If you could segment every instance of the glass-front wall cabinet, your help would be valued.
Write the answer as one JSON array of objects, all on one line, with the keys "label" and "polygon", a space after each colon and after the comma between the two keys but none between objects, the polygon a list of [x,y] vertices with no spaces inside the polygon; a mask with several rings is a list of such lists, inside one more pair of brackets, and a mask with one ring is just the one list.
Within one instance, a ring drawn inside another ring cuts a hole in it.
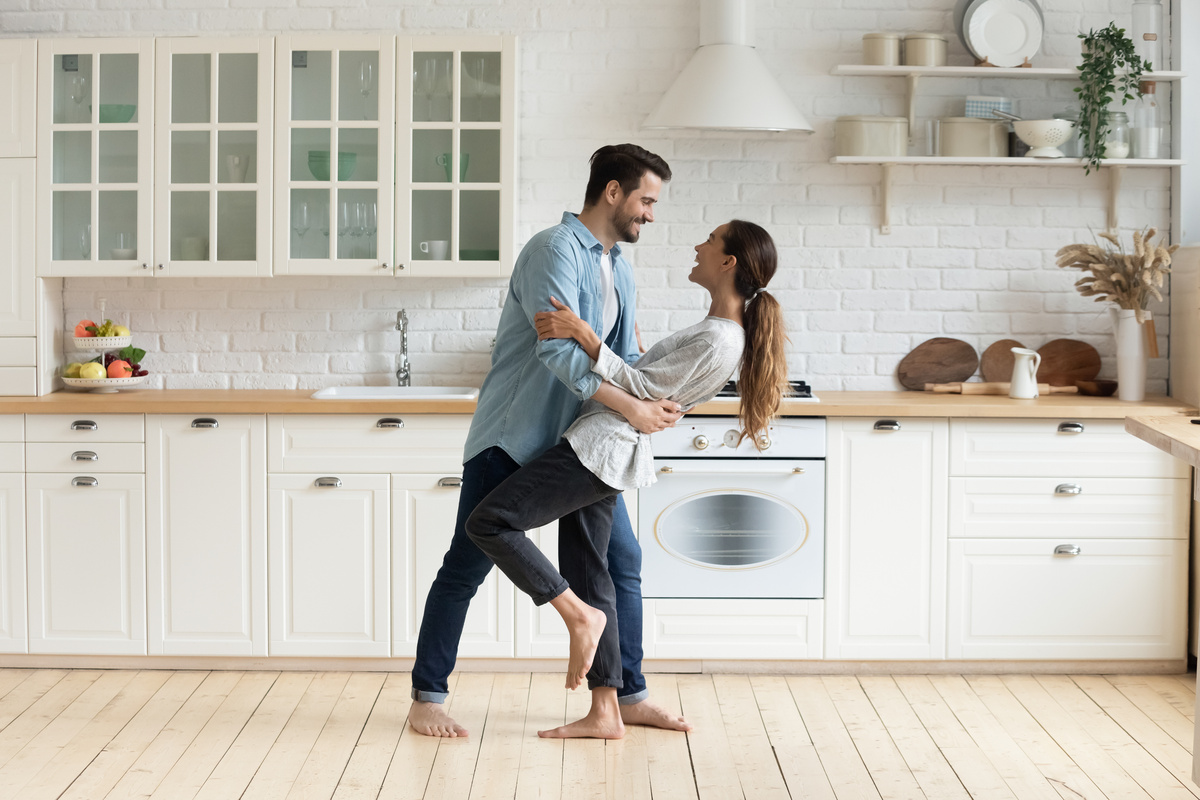
[{"label": "glass-front wall cabinet", "polygon": [[274,52],[270,38],[228,39],[196,39],[174,38],[158,40],[156,66],[158,120],[155,130],[156,171],[155,188],[155,269],[158,274],[181,276],[267,276],[271,274],[271,184]]},{"label": "glass-front wall cabinet", "polygon": [[392,275],[397,265],[393,253],[395,114],[395,38],[390,36],[301,35],[282,37],[277,42],[276,155],[275,274],[328,275]]},{"label": "glass-front wall cabinet", "polygon": [[515,37],[401,37],[398,49],[399,75],[397,145],[397,250],[401,266],[396,273],[423,276],[487,276],[508,274],[512,269],[515,196]]},{"label": "glass-front wall cabinet", "polygon": [[154,115],[153,39],[76,39],[40,41],[38,51],[39,92],[38,115],[38,208],[38,274],[49,276],[109,275],[129,276],[150,273],[152,233],[152,135]]}]

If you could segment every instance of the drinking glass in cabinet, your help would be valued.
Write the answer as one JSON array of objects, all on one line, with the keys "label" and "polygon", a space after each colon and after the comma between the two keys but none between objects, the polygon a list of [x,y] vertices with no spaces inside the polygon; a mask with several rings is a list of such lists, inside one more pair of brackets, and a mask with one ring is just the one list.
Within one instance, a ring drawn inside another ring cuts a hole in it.
[{"label": "drinking glass in cabinet", "polygon": [[434,260],[428,245],[422,250],[421,242],[449,241],[451,237],[451,205],[452,193],[448,191],[421,190],[412,192],[412,246],[411,257],[415,260]]},{"label": "drinking glass in cabinet", "polygon": [[189,184],[208,183],[210,172],[209,152],[210,146],[210,131],[180,131],[171,131],[171,149],[170,182],[174,184]]},{"label": "drinking glass in cabinet", "polygon": [[[97,212],[98,228],[96,240],[97,257],[101,260],[124,260],[133,256],[121,256],[120,251],[136,247],[138,233],[137,222],[138,199],[136,190],[97,191]],[[129,239],[118,238],[121,233],[128,234]]]},{"label": "drinking glass in cabinet", "polygon": [[136,243],[132,234],[127,232],[122,231],[114,233],[114,245],[110,252],[111,259],[116,260],[130,260],[136,258]]},{"label": "drinking glass in cabinet", "polygon": [[81,124],[90,122],[92,104],[91,97],[93,62],[91,54],[61,54],[54,57],[53,124]]},{"label": "drinking glass in cabinet", "polygon": [[339,193],[338,232],[338,258],[369,259],[374,258],[376,254],[372,235],[376,227],[372,219],[372,208],[377,208],[377,196],[375,190],[347,190]]},{"label": "drinking glass in cabinet", "polygon": [[80,250],[80,254],[83,259],[89,259],[91,254],[91,249],[92,229],[90,224],[86,224],[80,232],[79,244]]},{"label": "drinking glass in cabinet", "polygon": [[412,183],[445,183],[450,181],[450,174],[439,162],[440,157],[452,149],[452,133],[449,129],[418,130],[412,132],[413,149],[412,166]]},{"label": "drinking glass in cabinet", "polygon": [[297,259],[328,259],[330,254],[329,239],[330,224],[329,209],[329,191],[320,189],[293,189],[290,196],[291,230],[290,249],[291,257]]},{"label": "drinking glass in cabinet", "polygon": [[211,95],[211,71],[212,55],[204,53],[177,53],[172,56],[171,73],[171,124],[207,123],[211,121],[210,99]]},{"label": "drinking glass in cabinet", "polygon": [[339,54],[338,119],[343,120],[378,120],[378,93],[376,89],[379,55],[377,51],[344,51]]},{"label": "drinking glass in cabinet", "polygon": [[459,225],[459,259],[465,261],[494,261],[499,259],[499,247],[500,193],[496,191],[464,191],[460,192]]},{"label": "drinking glass in cabinet", "polygon": [[216,255],[218,261],[253,261],[257,259],[256,242],[257,223],[256,225],[257,208],[256,195],[251,191],[218,191],[217,196],[217,242]]},{"label": "drinking glass in cabinet", "polygon": [[136,123],[138,119],[139,58],[137,54],[101,54],[99,58],[99,66],[97,102],[99,108],[98,121],[103,124],[113,124]]},{"label": "drinking glass in cabinet", "polygon": [[298,241],[298,249],[302,249],[303,240],[305,235],[311,226],[309,214],[309,207],[307,202],[301,200],[292,203],[292,229],[296,233]]},{"label": "drinking glass in cabinet", "polygon": [[138,179],[138,133],[135,129],[127,131],[102,131],[99,135],[98,176],[100,183],[136,183]]},{"label": "drinking glass in cabinet", "polygon": [[413,88],[414,92],[413,113],[413,121],[452,121],[451,76],[452,54],[448,52],[442,53],[413,53]]},{"label": "drinking glass in cabinet", "polygon": [[258,53],[221,53],[218,58],[218,122],[225,124],[254,124],[258,122]]},{"label": "drinking glass in cabinet", "polygon": [[90,183],[92,162],[91,142],[92,132],[86,131],[55,131],[53,135],[53,180],[55,184]]},{"label": "drinking glass in cabinet", "polygon": [[460,136],[463,159],[469,158],[470,168],[469,178],[465,173],[460,180],[476,183],[498,183],[500,179],[500,130],[462,130]]},{"label": "drinking glass in cabinet", "polygon": [[209,207],[209,194],[205,191],[171,191],[170,196],[170,229],[171,233],[170,258],[174,261],[199,261],[208,259],[208,238],[210,226]]},{"label": "drinking glass in cabinet", "polygon": [[86,191],[53,191],[53,233],[52,244],[54,260],[90,259],[94,249],[93,244],[91,220],[91,193]]},{"label": "drinking glass in cabinet", "polygon": [[291,119],[295,121],[331,121],[332,61],[332,54],[328,51],[307,50],[309,51],[292,51],[292,72]]},{"label": "drinking glass in cabinet", "polygon": [[461,119],[465,121],[500,121],[500,81],[501,67],[500,54],[496,52],[463,52],[461,73],[462,83],[461,95],[462,100]]}]

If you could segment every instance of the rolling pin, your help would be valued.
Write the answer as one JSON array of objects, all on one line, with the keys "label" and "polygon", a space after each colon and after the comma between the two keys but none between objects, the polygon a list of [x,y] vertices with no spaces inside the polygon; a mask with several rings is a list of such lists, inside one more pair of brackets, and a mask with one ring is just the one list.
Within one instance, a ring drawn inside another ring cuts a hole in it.
[{"label": "rolling pin", "polygon": [[[925,391],[935,393],[949,393],[991,395],[1008,395],[1010,388],[1010,382],[962,382],[958,383],[938,384],[925,383]],[[1038,383],[1038,392],[1043,395],[1063,393],[1064,394],[1073,394],[1078,393],[1078,388],[1074,386],[1053,386],[1049,384]]]}]

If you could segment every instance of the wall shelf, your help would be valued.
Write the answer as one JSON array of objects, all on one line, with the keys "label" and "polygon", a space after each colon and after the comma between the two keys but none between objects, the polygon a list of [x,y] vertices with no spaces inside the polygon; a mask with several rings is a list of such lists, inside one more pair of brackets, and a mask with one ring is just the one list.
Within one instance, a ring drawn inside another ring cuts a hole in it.
[{"label": "wall shelf", "polygon": [[[1079,74],[1077,68],[1014,68],[959,66],[943,66],[939,67],[915,66],[836,65],[831,74],[838,76],[881,77],[997,78],[1077,79]],[[1174,71],[1144,73],[1143,79],[1155,81],[1177,81],[1186,76],[1184,72]]]}]

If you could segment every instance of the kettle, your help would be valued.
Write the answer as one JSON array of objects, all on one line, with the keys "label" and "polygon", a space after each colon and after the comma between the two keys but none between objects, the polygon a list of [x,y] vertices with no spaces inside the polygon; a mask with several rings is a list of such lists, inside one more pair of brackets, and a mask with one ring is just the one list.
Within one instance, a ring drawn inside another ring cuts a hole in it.
[{"label": "kettle", "polygon": [[1028,348],[1014,347],[1010,349],[1014,356],[1014,364],[1010,382],[1009,397],[1020,399],[1033,399],[1039,396],[1037,380],[1037,371],[1042,360],[1040,354]]}]

